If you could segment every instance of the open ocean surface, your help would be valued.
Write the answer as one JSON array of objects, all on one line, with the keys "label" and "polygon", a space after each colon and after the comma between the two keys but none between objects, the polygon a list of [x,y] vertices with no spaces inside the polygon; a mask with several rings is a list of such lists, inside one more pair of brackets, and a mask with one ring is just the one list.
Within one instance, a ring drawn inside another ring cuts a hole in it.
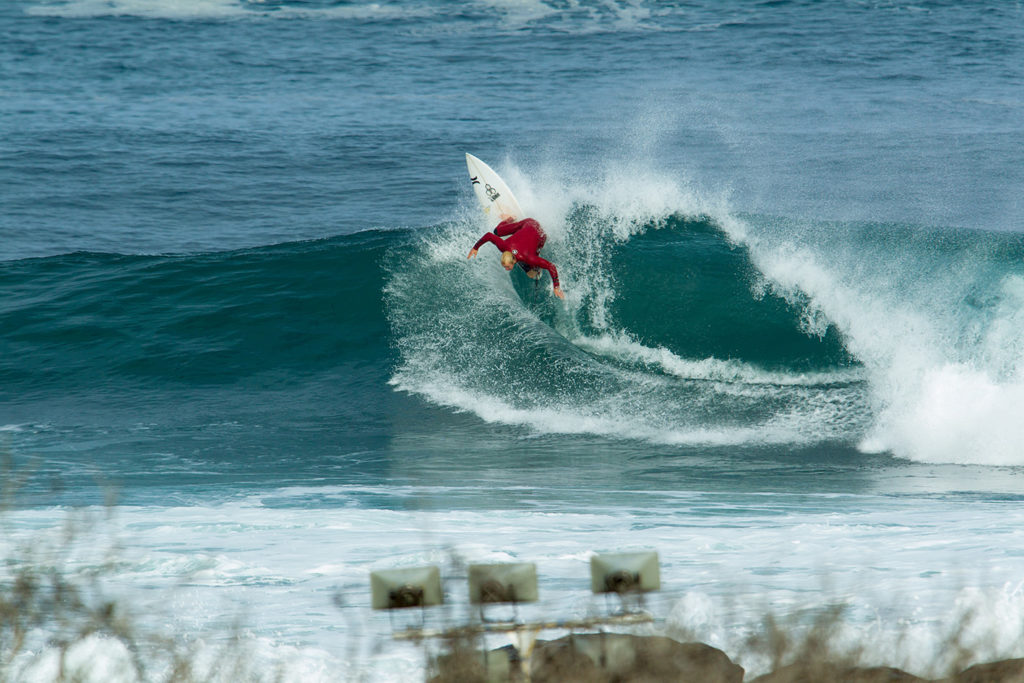
[{"label": "open ocean surface", "polygon": [[[742,646],[766,613],[796,614],[845,603],[844,637],[865,646],[865,663],[898,665],[920,675],[943,673],[945,634],[965,614],[981,658],[1024,657],[1024,10],[1019,2],[655,2],[648,0],[417,0],[373,3],[322,0],[3,0],[0,4],[0,447],[24,476],[12,508],[3,513],[2,549],[57,536],[71,509],[99,510],[112,489],[117,503],[99,533],[120,548],[105,588],[152,625],[200,643],[220,643],[239,622],[256,661],[283,668],[286,681],[415,680],[424,670],[419,649],[389,641],[389,615],[369,611],[369,571],[437,562],[445,566],[456,621],[466,601],[457,561],[536,561],[542,602],[524,613],[571,619],[605,608],[587,592],[591,551],[659,550],[664,590],[647,604],[666,625],[723,649],[754,675],[767,665]],[[543,254],[559,266],[567,301],[502,268],[491,246],[467,262],[470,246],[488,228],[468,184],[464,152],[474,153],[501,173],[550,238]],[[66,560],[69,571],[89,574],[106,545],[86,538]],[[45,648],[20,661],[22,680],[47,680],[53,669]],[[117,660],[99,641],[88,658]]]}]

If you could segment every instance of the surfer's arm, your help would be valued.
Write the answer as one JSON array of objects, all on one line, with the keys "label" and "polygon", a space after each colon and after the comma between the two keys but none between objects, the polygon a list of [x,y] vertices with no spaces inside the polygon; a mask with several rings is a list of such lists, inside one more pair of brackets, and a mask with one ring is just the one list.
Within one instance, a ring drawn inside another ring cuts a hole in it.
[{"label": "surfer's arm", "polygon": [[495,245],[502,252],[507,250],[504,240],[492,233],[485,233],[476,243],[473,247],[470,253],[470,257],[474,256],[479,249],[485,242],[489,242]]},{"label": "surfer's arm", "polygon": [[527,258],[522,258],[522,262],[532,268],[542,268],[548,271],[551,277],[555,293],[561,298],[562,293],[560,287],[557,270],[553,264],[538,255]]},{"label": "surfer's arm", "polygon": [[505,237],[513,234],[520,229],[526,221],[516,221],[510,217],[502,221],[494,228],[493,233],[498,236]]}]

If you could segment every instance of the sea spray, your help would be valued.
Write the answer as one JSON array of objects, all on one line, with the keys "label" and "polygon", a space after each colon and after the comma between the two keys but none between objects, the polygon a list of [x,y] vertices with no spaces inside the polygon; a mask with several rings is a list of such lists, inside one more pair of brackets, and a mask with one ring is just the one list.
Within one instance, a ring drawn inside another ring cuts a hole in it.
[{"label": "sea spray", "polygon": [[[540,219],[549,237],[543,255],[558,266],[568,298],[563,306],[550,297],[547,281],[538,286],[515,270],[510,277],[496,267],[490,251],[467,263],[464,253],[489,226],[471,213],[444,227],[424,234],[412,248],[390,253],[386,264],[390,279],[386,289],[389,317],[402,361],[391,381],[396,387],[422,395],[439,404],[473,412],[487,421],[524,425],[543,432],[600,434],[668,443],[810,443],[853,436],[863,429],[862,391],[846,360],[833,358],[827,342],[810,338],[809,353],[823,358],[809,375],[807,364],[789,354],[787,370],[759,368],[759,360],[715,358],[729,348],[694,347],[688,328],[703,329],[722,294],[721,279],[695,280],[699,291],[688,293],[664,289],[662,276],[642,259],[645,235],[672,234],[681,239],[665,246],[673,261],[723,274],[734,304],[750,311],[765,308],[780,321],[785,339],[809,339],[797,328],[799,314],[775,298],[755,294],[745,276],[750,269],[744,246],[731,240],[708,213],[722,209],[667,179],[630,168],[587,183],[546,168],[535,183],[519,171],[508,172],[526,212]],[[622,301],[623,281],[648,281],[678,309],[677,329],[684,334],[652,347],[621,325],[622,309],[644,304],[644,291]],[[689,295],[699,312],[687,317],[677,298]],[[743,347],[757,354],[753,340],[761,330],[745,329]],[[683,362],[693,373],[681,377]],[[622,272],[623,260],[636,270]]]},{"label": "sea spray", "polygon": [[901,457],[928,462],[1015,464],[1022,462],[1017,446],[1024,434],[1016,412],[1024,393],[1020,370],[1020,332],[1024,330],[1020,292],[1020,258],[1024,251],[1018,236],[971,231],[939,234],[919,228],[886,225],[834,226],[790,222],[782,230],[778,224],[748,239],[752,256],[771,289],[804,308],[807,328],[820,330],[821,320],[837,327],[849,352],[864,366],[874,418],[860,446],[869,452],[890,451]]}]

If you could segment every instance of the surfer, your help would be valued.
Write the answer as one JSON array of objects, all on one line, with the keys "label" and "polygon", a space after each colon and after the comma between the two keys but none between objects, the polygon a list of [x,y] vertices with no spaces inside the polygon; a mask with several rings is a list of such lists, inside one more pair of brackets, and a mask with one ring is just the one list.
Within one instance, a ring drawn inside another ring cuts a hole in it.
[{"label": "surfer", "polygon": [[535,279],[540,278],[540,269],[546,269],[552,278],[554,296],[564,300],[564,294],[560,288],[556,267],[537,253],[546,243],[546,235],[537,221],[529,217],[516,222],[512,216],[502,215],[502,221],[494,229],[493,233],[489,232],[484,234],[471,249],[467,258],[475,258],[480,247],[486,242],[491,242],[502,252],[501,262],[506,271],[511,271],[517,263],[527,272],[528,277]]}]

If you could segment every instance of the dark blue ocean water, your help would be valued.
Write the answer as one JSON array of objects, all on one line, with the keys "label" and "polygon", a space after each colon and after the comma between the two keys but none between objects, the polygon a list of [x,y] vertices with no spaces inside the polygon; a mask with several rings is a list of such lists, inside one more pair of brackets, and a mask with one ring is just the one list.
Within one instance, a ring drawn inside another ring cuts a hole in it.
[{"label": "dark blue ocean water", "polygon": [[[471,559],[505,553],[562,567],[556,607],[573,604],[567,582],[597,544],[657,546],[677,587],[716,570],[722,578],[665,603],[679,622],[725,644],[741,640],[740,614],[688,622],[676,613],[724,595],[796,590],[843,543],[853,554],[830,575],[854,576],[867,548],[892,558],[937,525],[944,540],[893,566],[877,600],[922,591],[936,616],[969,584],[1002,630],[1024,608],[1013,558],[1024,550],[1012,522],[1024,485],[1024,203],[1024,12],[1019,3],[523,1],[330,2],[325,0],[8,0],[0,7],[0,438],[25,476],[19,500],[29,529],[59,517],[65,505],[98,504],[113,487],[139,558],[126,585],[196,566],[217,576],[208,590],[260,615],[253,631],[274,647],[324,645],[324,632],[305,625],[331,585],[360,594],[367,569],[430,559],[433,549],[454,546]],[[508,277],[490,251],[470,263],[465,254],[488,225],[469,188],[463,153],[475,154],[496,168],[550,235],[544,255],[558,265],[568,297],[564,305],[517,273]],[[938,590],[930,572],[974,564],[978,534],[994,555],[983,582],[948,571]],[[706,545],[707,564],[693,557],[694,527],[749,530],[729,543]],[[398,654],[378,675],[401,678],[418,665]],[[239,525],[228,540],[196,519]],[[368,525],[398,544],[341,531]],[[807,555],[781,554],[780,545],[804,539]],[[293,619],[274,608],[299,594]],[[487,523],[496,517],[509,531],[497,541]],[[290,586],[267,600],[266,586]]]}]

